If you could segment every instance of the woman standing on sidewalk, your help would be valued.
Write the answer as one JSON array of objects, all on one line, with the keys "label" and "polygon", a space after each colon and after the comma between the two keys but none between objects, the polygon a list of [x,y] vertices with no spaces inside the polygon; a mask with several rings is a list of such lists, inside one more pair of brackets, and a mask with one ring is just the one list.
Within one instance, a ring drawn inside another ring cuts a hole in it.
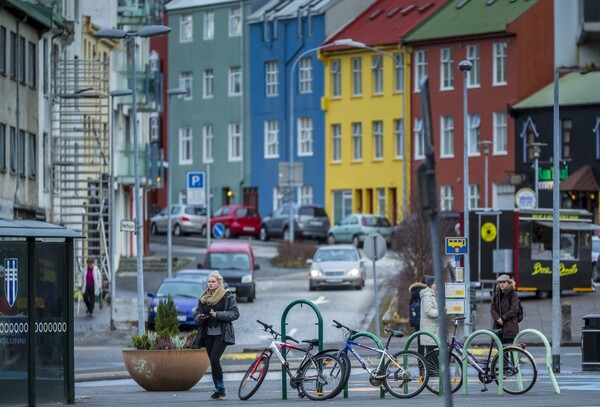
[{"label": "woman standing on sidewalk", "polygon": [[514,282],[507,274],[502,274],[497,279],[497,287],[492,298],[490,310],[493,322],[493,328],[496,329],[502,328],[502,332],[501,339],[504,344],[509,343],[511,344],[519,332],[519,327],[517,315],[519,310],[519,303],[517,294],[515,288]]},{"label": "woman standing on sidewalk", "polygon": [[199,328],[194,343],[195,347],[205,347],[209,357],[211,365],[212,376],[215,387],[210,399],[215,400],[226,398],[226,390],[224,386],[223,373],[220,360],[227,346],[235,344],[235,334],[232,321],[239,319],[239,311],[235,296],[223,287],[223,278],[218,271],[214,271],[209,276],[207,281],[208,287],[200,297],[196,312]]}]

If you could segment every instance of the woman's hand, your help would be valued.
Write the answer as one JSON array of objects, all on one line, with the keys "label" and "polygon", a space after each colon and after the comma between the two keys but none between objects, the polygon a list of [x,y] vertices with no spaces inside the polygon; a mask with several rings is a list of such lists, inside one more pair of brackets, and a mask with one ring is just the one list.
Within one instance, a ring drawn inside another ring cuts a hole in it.
[{"label": "woman's hand", "polygon": [[210,312],[209,312],[212,317],[216,317],[217,312],[215,310],[211,309]]},{"label": "woman's hand", "polygon": [[503,321],[504,322],[502,318],[498,318],[496,322],[500,325],[503,325]]}]

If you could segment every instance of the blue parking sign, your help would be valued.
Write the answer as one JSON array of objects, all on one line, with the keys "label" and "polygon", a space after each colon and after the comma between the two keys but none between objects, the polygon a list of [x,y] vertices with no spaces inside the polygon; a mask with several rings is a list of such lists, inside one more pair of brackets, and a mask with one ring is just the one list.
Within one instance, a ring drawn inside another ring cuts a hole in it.
[{"label": "blue parking sign", "polygon": [[206,190],[205,173],[202,171],[188,171],[186,175],[187,179],[186,186],[187,184],[187,205],[206,205]]}]

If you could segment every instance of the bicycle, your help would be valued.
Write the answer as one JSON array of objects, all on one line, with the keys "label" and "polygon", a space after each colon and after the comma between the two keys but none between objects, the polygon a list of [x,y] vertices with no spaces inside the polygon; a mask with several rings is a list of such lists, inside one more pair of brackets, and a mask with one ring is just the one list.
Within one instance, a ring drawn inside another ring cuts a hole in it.
[{"label": "bicycle", "polygon": [[[531,389],[537,380],[537,367],[531,354],[524,349],[525,344],[515,345],[510,345],[503,348],[504,364],[503,388],[507,393],[516,395],[525,393]],[[487,385],[493,381],[497,384],[499,380],[499,352],[495,341],[491,339],[486,359],[480,360],[467,350],[466,360],[478,373],[479,380],[483,383],[484,387],[481,391],[487,391]],[[448,369],[450,373],[450,384],[452,388],[452,393],[456,392],[462,385],[462,364],[463,344],[457,340],[456,335],[458,322],[466,317],[456,317],[451,321],[454,328],[454,333],[448,348],[449,356]],[[429,380],[426,387],[435,394],[439,394],[439,348],[428,353],[425,357],[429,374]],[[498,336],[502,334],[502,329],[494,329],[493,332]]]},{"label": "bicycle", "polygon": [[[339,350],[329,350],[322,353],[336,351],[344,367],[343,387],[347,384],[350,375],[351,365],[348,353],[352,354],[360,364],[362,368],[369,373],[369,383],[374,386],[384,386],[389,393],[398,398],[410,398],[419,394],[425,387],[428,378],[425,361],[422,355],[410,350],[398,352],[392,355],[388,352],[392,337],[399,338],[405,336],[401,331],[385,328],[385,332],[390,334],[383,349],[362,344],[351,338],[358,332],[334,320],[333,326],[345,332],[345,343],[343,348]],[[379,359],[375,364],[368,356],[362,357],[354,347],[365,349],[370,354],[379,354]]]},{"label": "bicycle", "polygon": [[[288,343],[287,341],[299,342],[288,335],[285,343],[276,339],[282,335],[273,330],[272,326],[258,320],[256,321],[263,326],[264,331],[269,333],[273,337],[269,346],[262,351],[244,374],[238,390],[238,397],[242,400],[247,400],[254,395],[264,381],[269,365],[271,356],[275,354],[290,379],[290,386],[297,390],[300,398],[307,397],[312,400],[324,400],[339,393],[343,387],[343,368],[339,359],[334,355],[323,354],[313,355],[311,351],[318,343],[318,339],[302,340],[309,345],[304,347]],[[289,363],[284,358],[283,354],[288,354],[291,350],[305,353],[295,373],[292,373]]]}]

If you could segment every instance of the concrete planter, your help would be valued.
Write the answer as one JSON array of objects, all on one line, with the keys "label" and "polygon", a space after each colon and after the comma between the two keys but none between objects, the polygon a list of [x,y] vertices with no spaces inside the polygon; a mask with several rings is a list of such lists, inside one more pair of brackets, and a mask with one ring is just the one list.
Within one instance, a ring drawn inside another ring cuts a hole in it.
[{"label": "concrete planter", "polygon": [[132,378],[143,388],[148,391],[186,391],[193,387],[205,374],[209,365],[209,359],[205,349],[152,350],[125,349],[122,353],[125,365]]}]

